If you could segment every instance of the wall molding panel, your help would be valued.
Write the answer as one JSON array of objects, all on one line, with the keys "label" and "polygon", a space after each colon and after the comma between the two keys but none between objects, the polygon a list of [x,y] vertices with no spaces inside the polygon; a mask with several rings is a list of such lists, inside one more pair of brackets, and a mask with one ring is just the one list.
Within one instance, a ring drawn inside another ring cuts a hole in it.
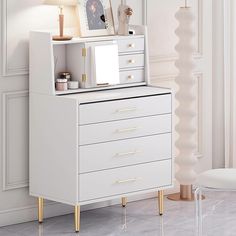
[{"label": "wall molding panel", "polygon": [[197,95],[197,101],[196,99],[197,105],[197,127],[198,127],[197,130],[197,150],[196,155],[198,159],[200,159],[204,157],[203,154],[203,138],[204,140],[203,133],[203,112],[203,106],[202,108],[203,100],[203,73],[201,72],[196,72],[194,75],[195,79],[196,77],[197,85],[197,89],[196,87]]},{"label": "wall molding panel", "polygon": [[198,34],[196,46],[196,52],[195,56],[196,60],[197,58],[199,59],[203,57],[203,0],[198,0],[197,3],[198,9],[196,14],[198,17],[197,16],[197,21],[196,32],[198,32]]},{"label": "wall molding panel", "polygon": [[[194,73],[194,77],[196,80],[196,108],[197,112],[196,124],[198,128],[197,129],[196,141],[197,145],[197,149],[195,154],[198,159],[204,158],[203,151],[203,139],[204,141],[203,132],[203,118],[204,120],[203,111],[203,106],[202,108],[203,100],[203,73],[201,72],[196,72]],[[174,73],[172,74],[167,74],[161,75],[151,76],[151,82],[155,84],[162,83],[175,83],[175,79],[178,75],[178,73]]]},{"label": "wall molding panel", "polygon": [[[23,99],[22,102],[23,103],[27,102],[24,100],[27,99],[28,101],[29,92],[27,91],[17,91],[13,92],[9,92],[3,93],[3,107],[2,126],[2,130],[3,130],[2,134],[3,146],[2,144],[3,150],[2,149],[3,164],[2,168],[3,178],[3,191],[5,191],[22,188],[27,187],[28,187],[28,178],[25,178],[25,176],[28,176],[28,171],[27,167],[21,171],[25,171],[27,168],[27,173],[26,173],[22,176],[20,176],[14,177],[14,180],[11,180],[11,172],[14,172],[14,168],[10,165],[13,164],[17,164],[17,162],[11,162],[10,159],[11,158],[10,153],[13,148],[13,151],[15,147],[11,146],[10,144],[12,136],[16,135],[12,129],[10,128],[12,119],[11,120],[9,109],[10,104],[11,100],[19,99]],[[20,118],[21,117],[19,117],[14,117],[17,123]],[[19,156],[14,156],[14,158],[19,158]],[[29,148],[27,147],[21,147],[24,148]],[[28,106],[27,104],[24,105]],[[19,124],[16,125],[20,125],[20,122]],[[27,158],[28,160],[28,157],[24,157]],[[22,138],[24,138],[23,135]]]},{"label": "wall molding panel", "polygon": [[143,2],[142,6],[143,12],[142,11],[143,17],[142,15],[143,19],[143,25],[147,25],[148,19],[148,13],[147,4],[147,0],[143,0]]},{"label": "wall molding panel", "polygon": [[[203,57],[203,0],[196,0],[197,2],[195,3],[197,7],[196,7],[195,11],[196,17],[195,31],[197,35],[196,40],[196,47],[195,51],[196,51],[194,55],[194,59],[202,59]],[[169,53],[165,54],[159,54],[150,57],[150,63],[156,63],[169,61],[176,61],[178,57],[179,56],[175,53]],[[143,23],[144,25],[148,25],[148,4],[147,0],[145,0],[143,3]]]},{"label": "wall molding panel", "polygon": [[2,12],[1,16],[2,28],[2,42],[1,40],[2,46],[1,44],[3,54],[2,63],[2,68],[3,76],[5,77],[21,75],[27,75],[29,72],[28,65],[21,66],[12,68],[12,67],[9,66],[8,57],[8,0],[2,0]]}]

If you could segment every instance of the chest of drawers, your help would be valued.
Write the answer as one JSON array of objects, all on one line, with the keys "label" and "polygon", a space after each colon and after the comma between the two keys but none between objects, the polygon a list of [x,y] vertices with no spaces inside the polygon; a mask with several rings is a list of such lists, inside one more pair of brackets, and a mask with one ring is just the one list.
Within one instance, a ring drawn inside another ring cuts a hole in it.
[{"label": "chest of drawers", "polygon": [[134,194],[138,194],[161,190],[172,186],[172,141],[172,121],[171,94],[169,90],[143,86],[143,87],[96,92],[92,94],[79,94],[56,97],[40,95],[31,95],[31,125],[35,127],[31,130],[30,169],[30,189],[31,195],[76,206],[117,198],[129,197]]},{"label": "chest of drawers", "polygon": [[[154,192],[158,192],[159,215],[163,214],[163,190],[173,186],[172,174],[172,95],[169,89],[153,87],[149,83],[149,75],[146,28],[141,26],[135,30],[138,35],[128,36],[116,36],[81,39],[81,38],[66,42],[51,42],[51,34],[43,32],[33,32],[31,36],[30,53],[30,195],[38,198],[38,214],[39,222],[43,222],[43,199],[50,200],[75,206],[75,229],[79,232],[80,224],[80,206],[118,198],[122,200],[122,206],[126,205],[127,199],[133,195]],[[120,84],[106,87],[92,87],[94,82],[82,78],[92,78],[92,46],[97,45],[105,45],[115,41],[118,64],[116,75],[119,75]],[[55,80],[54,75],[60,70],[71,70],[74,80],[79,81],[83,88],[77,90],[60,92],[55,90]],[[79,55],[84,58],[77,61]]]}]

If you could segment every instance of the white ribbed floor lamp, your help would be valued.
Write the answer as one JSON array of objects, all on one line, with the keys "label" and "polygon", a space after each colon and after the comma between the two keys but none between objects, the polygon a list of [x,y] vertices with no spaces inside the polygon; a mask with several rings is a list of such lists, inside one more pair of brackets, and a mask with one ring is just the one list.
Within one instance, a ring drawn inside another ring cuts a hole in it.
[{"label": "white ribbed floor lamp", "polygon": [[194,16],[191,8],[187,6],[187,0],[185,0],[185,6],[180,8],[175,16],[179,23],[177,30],[175,32],[179,39],[179,41],[175,48],[179,56],[175,64],[179,71],[179,74],[176,79],[176,82],[179,88],[176,94],[176,100],[180,103],[176,110],[176,114],[179,120],[178,124],[176,126],[176,130],[179,136],[178,140],[176,142],[176,146],[178,150],[178,154],[175,161],[179,168],[175,176],[180,184],[180,193],[168,195],[168,199],[175,200],[182,200],[189,201],[193,200],[192,185],[196,180],[196,174],[194,170],[194,167],[197,162],[197,158],[195,157],[196,147],[195,139],[196,131],[194,120],[196,116],[195,105],[195,95],[194,90],[195,84],[195,80],[193,76],[194,63],[193,59],[194,49],[194,30],[193,26],[194,20]]}]

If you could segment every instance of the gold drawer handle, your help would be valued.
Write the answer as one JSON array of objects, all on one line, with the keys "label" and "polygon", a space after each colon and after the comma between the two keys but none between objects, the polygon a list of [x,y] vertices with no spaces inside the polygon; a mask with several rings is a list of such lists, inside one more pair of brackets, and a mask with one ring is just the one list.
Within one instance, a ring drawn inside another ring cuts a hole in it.
[{"label": "gold drawer handle", "polygon": [[115,157],[123,157],[128,156],[135,155],[139,153],[141,153],[141,151],[136,150],[134,151],[127,152],[121,153],[116,153]]},{"label": "gold drawer handle", "polygon": [[119,133],[123,133],[137,131],[138,129],[138,127],[130,127],[132,128],[121,129],[117,129],[116,132]]},{"label": "gold drawer handle", "polygon": [[135,48],[135,44],[134,43],[130,43],[132,44],[129,44],[129,48]]},{"label": "gold drawer handle", "polygon": [[134,59],[130,59],[129,62],[129,64],[134,64],[135,62],[135,60]]},{"label": "gold drawer handle", "polygon": [[134,76],[133,75],[129,75],[128,78],[130,80],[134,79]]},{"label": "gold drawer handle", "polygon": [[138,109],[135,107],[131,107],[129,108],[119,109],[115,111],[118,113],[122,113],[135,111]]},{"label": "gold drawer handle", "polygon": [[114,183],[118,184],[121,184],[135,182],[139,180],[141,180],[141,178],[130,178],[132,179],[120,180],[119,180]]}]

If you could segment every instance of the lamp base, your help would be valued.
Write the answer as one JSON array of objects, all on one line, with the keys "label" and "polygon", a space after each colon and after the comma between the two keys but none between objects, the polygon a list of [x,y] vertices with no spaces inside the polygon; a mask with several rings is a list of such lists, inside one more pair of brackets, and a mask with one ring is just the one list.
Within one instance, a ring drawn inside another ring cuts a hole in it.
[{"label": "lamp base", "polygon": [[[174,201],[193,201],[195,200],[193,192],[192,185],[180,185],[180,191],[179,193],[171,194],[167,196],[168,199]],[[203,197],[202,195],[202,200],[205,199],[204,195]]]},{"label": "lamp base", "polygon": [[70,36],[61,36],[57,35],[59,36],[53,36],[53,40],[58,41],[65,41],[70,40],[74,37]]},{"label": "lamp base", "polygon": [[[194,193],[193,195],[192,193],[190,198],[182,198],[180,193],[174,193],[176,194],[171,194],[167,196],[168,199],[172,201],[192,201],[196,200],[194,198]],[[206,197],[202,195],[202,200],[206,199],[204,198]]]}]

